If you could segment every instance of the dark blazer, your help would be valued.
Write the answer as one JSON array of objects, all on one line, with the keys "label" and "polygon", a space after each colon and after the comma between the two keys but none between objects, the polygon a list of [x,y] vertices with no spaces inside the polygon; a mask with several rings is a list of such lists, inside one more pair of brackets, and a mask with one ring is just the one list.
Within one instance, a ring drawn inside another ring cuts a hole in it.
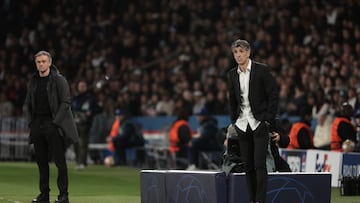
[{"label": "dark blazer", "polygon": [[[277,112],[279,96],[279,92],[278,87],[274,78],[271,74],[269,69],[267,65],[252,61],[250,76],[249,91],[249,99],[251,110],[255,118],[260,121],[266,121],[270,123],[270,129],[275,129],[275,117]],[[235,123],[237,119],[241,112],[242,100],[240,92],[240,86],[239,75],[237,71],[238,65],[228,71],[229,105],[230,103],[230,118],[232,123]]]}]

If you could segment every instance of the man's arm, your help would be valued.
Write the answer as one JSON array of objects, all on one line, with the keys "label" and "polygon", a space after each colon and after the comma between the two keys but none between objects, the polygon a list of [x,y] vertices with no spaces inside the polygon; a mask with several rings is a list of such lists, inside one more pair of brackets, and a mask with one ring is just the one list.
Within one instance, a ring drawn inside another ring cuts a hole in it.
[{"label": "man's arm", "polygon": [[298,136],[298,142],[301,150],[302,149],[309,149],[313,148],[313,146],[307,131],[305,128],[303,128],[299,131]]},{"label": "man's arm", "polygon": [[238,116],[237,113],[238,104],[235,93],[235,89],[234,85],[233,76],[230,74],[233,74],[234,71],[230,70],[228,73],[228,83],[229,101],[229,111],[231,123],[235,123]]},{"label": "man's arm", "polygon": [[264,70],[264,77],[265,91],[267,96],[268,102],[267,110],[265,118],[265,120],[269,122],[270,124],[271,129],[274,129],[276,125],[275,120],[276,114],[277,114],[279,99],[279,91],[278,86],[275,79],[271,73],[269,69],[269,67],[265,67]]},{"label": "man's arm", "polygon": [[61,76],[57,76],[54,78],[56,85],[56,89],[58,98],[60,103],[59,106],[58,110],[55,115],[53,122],[54,123],[58,125],[59,125],[66,116],[67,112],[71,109],[71,101],[70,88],[68,84],[68,83],[64,77],[60,75]]},{"label": "man's arm", "polygon": [[356,142],[356,132],[353,126],[349,125],[349,124],[344,122],[340,122],[338,129],[338,133],[342,140],[345,141],[347,139],[349,139],[355,142]]},{"label": "man's arm", "polygon": [[185,125],[184,125],[180,127],[179,126],[178,134],[180,142],[180,143],[184,144],[188,143],[191,139],[191,133],[189,128]]}]

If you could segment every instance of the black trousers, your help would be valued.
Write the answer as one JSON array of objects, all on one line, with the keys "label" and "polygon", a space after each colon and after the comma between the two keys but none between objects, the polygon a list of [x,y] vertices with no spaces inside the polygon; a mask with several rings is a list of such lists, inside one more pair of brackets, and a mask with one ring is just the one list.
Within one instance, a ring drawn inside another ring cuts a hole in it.
[{"label": "black trousers", "polygon": [[76,163],[79,164],[87,165],[88,146],[89,142],[89,136],[90,124],[77,124],[76,126],[78,131],[79,137],[80,139],[78,143],[74,144],[76,159]]},{"label": "black trousers", "polygon": [[249,197],[251,202],[257,202],[266,203],[267,182],[267,178],[266,159],[267,148],[269,141],[269,130],[267,125],[263,121],[253,132],[248,124],[246,132],[237,129],[239,136],[239,142],[241,158],[245,162],[245,166],[246,178],[248,187]]},{"label": "black trousers", "polygon": [[39,174],[39,188],[41,193],[47,194],[50,192],[49,181],[49,162],[53,159],[58,170],[57,183],[58,188],[61,195],[68,195],[68,178],[67,165],[65,157],[65,153],[66,149],[65,147],[64,140],[59,134],[58,129],[50,120],[52,119],[38,118],[33,121],[31,128],[31,138],[34,144],[35,154],[35,158],[38,166]]}]

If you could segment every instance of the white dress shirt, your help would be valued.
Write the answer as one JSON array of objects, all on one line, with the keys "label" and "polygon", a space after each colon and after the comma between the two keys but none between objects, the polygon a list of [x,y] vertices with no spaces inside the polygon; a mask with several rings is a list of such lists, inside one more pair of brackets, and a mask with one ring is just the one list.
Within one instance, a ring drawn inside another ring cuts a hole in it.
[{"label": "white dress shirt", "polygon": [[235,123],[236,126],[241,130],[245,132],[248,124],[252,130],[254,130],[260,125],[260,121],[256,120],[253,115],[251,109],[249,100],[248,95],[249,97],[249,85],[250,77],[251,65],[252,63],[250,59],[247,67],[245,71],[241,71],[240,66],[238,66],[238,70],[237,71],[239,74],[240,88],[241,96],[243,99],[242,112],[237,119]]}]

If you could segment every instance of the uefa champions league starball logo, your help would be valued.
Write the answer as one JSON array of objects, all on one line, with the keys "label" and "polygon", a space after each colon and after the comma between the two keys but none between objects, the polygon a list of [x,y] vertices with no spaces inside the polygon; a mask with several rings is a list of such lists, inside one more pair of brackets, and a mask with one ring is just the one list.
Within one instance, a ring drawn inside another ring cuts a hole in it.
[{"label": "uefa champions league starball logo", "polygon": [[201,203],[206,203],[210,202],[208,201],[206,193],[202,186],[200,181],[198,179],[191,175],[186,175],[179,179],[179,180],[176,185],[176,190],[175,203],[194,203],[192,202]]},{"label": "uefa champions league starball logo", "polygon": [[146,188],[145,196],[142,200],[142,201],[147,202],[147,199],[150,202],[160,202],[161,197],[159,193],[160,193],[160,189],[159,189],[161,185],[160,184],[158,180],[155,176],[149,176],[147,182],[149,183]]},{"label": "uefa champions league starball logo", "polygon": [[269,178],[269,185],[272,185],[272,187],[268,188],[267,197],[267,202],[276,203],[285,202],[289,202],[289,197],[291,197],[291,203],[316,203],[314,195],[311,192],[305,185],[298,181],[294,179],[285,177],[277,177],[275,178]]}]

